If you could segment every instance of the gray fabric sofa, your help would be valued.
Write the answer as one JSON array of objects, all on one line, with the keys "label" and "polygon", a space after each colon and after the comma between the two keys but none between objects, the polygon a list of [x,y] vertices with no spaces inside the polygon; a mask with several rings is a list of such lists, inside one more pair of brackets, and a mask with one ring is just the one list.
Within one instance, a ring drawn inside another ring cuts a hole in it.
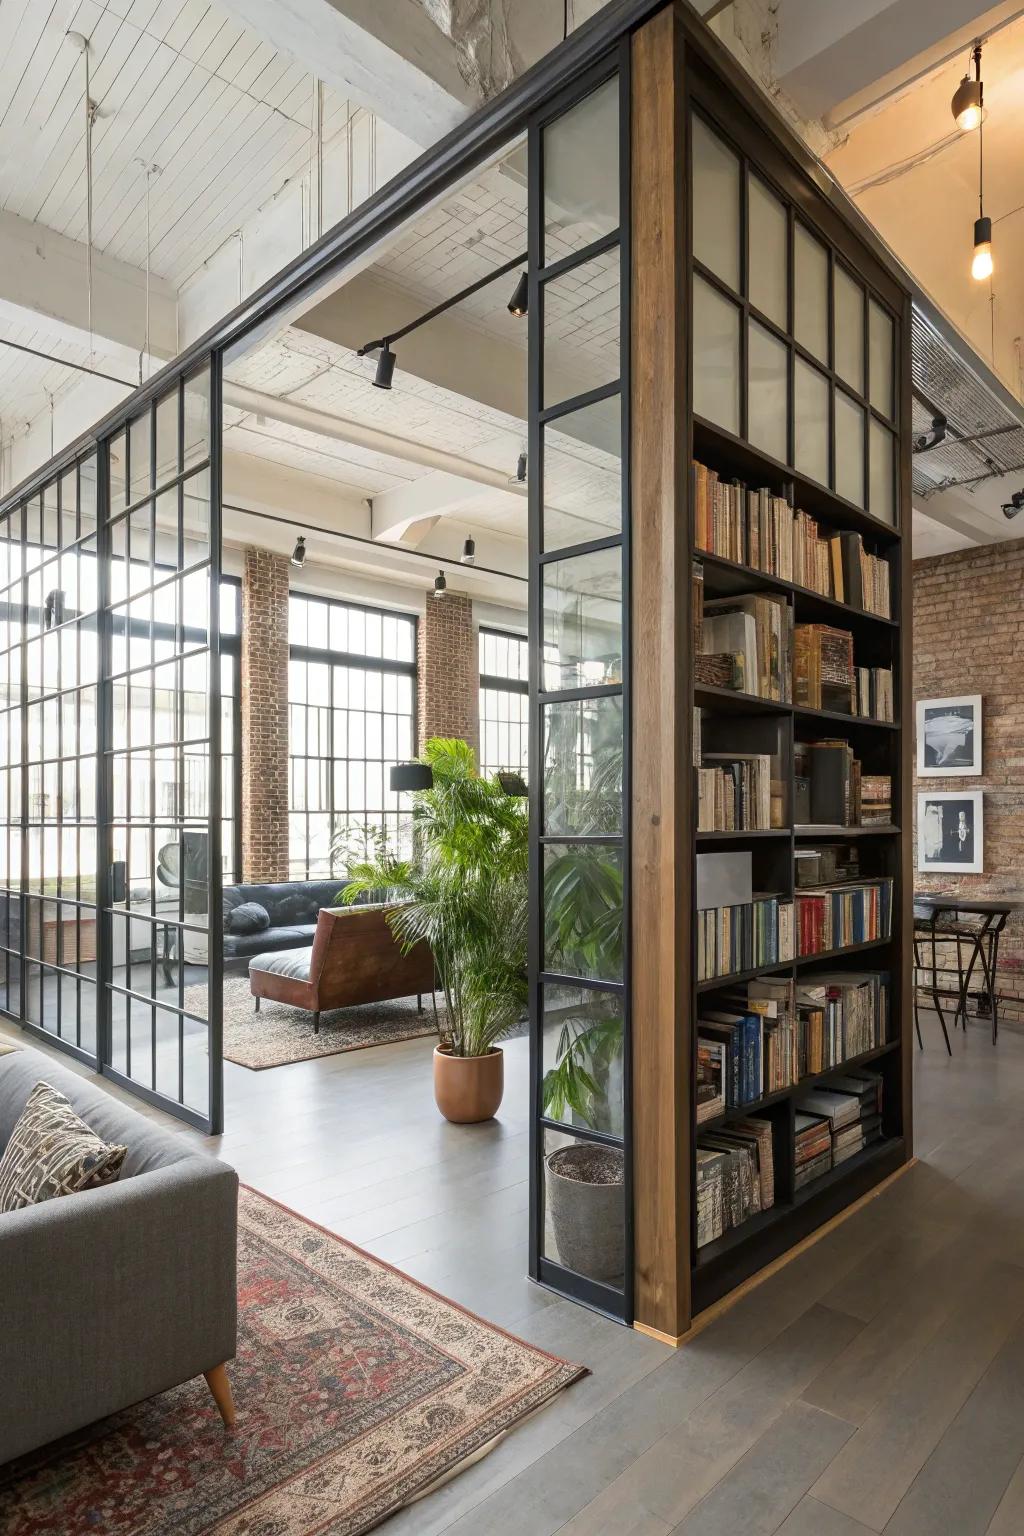
[{"label": "gray fabric sofa", "polygon": [[45,1080],[67,1096],[78,1114],[105,1140],[127,1145],[128,1153],[119,1182],[0,1215],[0,1464],[98,1419],[204,1373],[226,1420],[223,1366],[236,1352],[237,1175],[232,1168],[169,1134],[93,1085],[29,1047],[0,1056],[0,1153],[5,1146],[35,1082]]}]

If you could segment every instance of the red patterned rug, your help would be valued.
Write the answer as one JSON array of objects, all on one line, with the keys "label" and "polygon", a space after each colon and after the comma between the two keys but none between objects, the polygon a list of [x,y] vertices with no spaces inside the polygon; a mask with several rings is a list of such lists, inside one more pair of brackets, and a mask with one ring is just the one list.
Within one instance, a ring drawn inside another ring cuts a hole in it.
[{"label": "red patterned rug", "polygon": [[236,1428],[226,1433],[201,1377],[0,1469],[0,1531],[10,1536],[357,1536],[462,1466],[549,1398],[587,1372],[516,1339],[261,1195],[243,1188],[239,1208],[239,1355],[229,1368],[237,1410]]}]

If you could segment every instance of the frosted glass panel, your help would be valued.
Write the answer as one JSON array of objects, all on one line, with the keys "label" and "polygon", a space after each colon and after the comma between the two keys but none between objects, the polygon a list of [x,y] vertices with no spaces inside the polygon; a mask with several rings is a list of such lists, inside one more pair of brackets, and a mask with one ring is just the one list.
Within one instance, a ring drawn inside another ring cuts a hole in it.
[{"label": "frosted glass panel", "polygon": [[620,256],[617,248],[575,267],[543,285],[544,365],[543,405],[550,406],[618,379],[620,372]]},{"label": "frosted glass panel", "polygon": [[798,341],[822,362],[828,362],[828,261],[826,249],[797,222],[794,231],[794,333]]},{"label": "frosted glass panel", "polygon": [[870,402],[879,412],[892,420],[894,413],[893,382],[893,322],[887,313],[872,300],[869,305],[869,342]]},{"label": "frosted glass panel", "polygon": [[696,413],[735,433],[739,433],[740,413],[740,310],[695,274],[693,281],[693,374],[694,408]]},{"label": "frosted glass panel", "polygon": [[618,80],[611,79],[545,129],[543,139],[545,244],[545,260],[549,265],[615,229],[619,223],[619,154]]},{"label": "frosted glass panel", "polygon": [[749,296],[750,302],[781,328],[787,328],[787,214],[784,206],[756,176],[750,175],[748,196]]},{"label": "frosted glass panel", "polygon": [[860,506],[864,506],[864,410],[838,389],[835,398],[835,446],[836,490],[838,494]]},{"label": "frosted glass panel", "polygon": [[695,257],[738,292],[740,283],[740,171],[738,158],[696,114],[692,119],[693,204],[693,247]]},{"label": "frosted glass panel", "polygon": [[869,437],[870,473],[868,510],[876,517],[895,526],[894,436],[876,420],[872,418],[870,422]]},{"label": "frosted glass panel", "polygon": [[543,544],[545,552],[620,533],[622,524],[621,426],[622,399],[617,395],[549,421],[543,428],[544,506]]},{"label": "frosted glass panel", "polygon": [[798,357],[794,365],[794,426],[795,434],[794,465],[798,471],[824,484],[828,484],[828,382],[821,373]]},{"label": "frosted glass panel", "polygon": [[859,393],[864,394],[864,316],[863,291],[837,263],[834,270],[834,284],[835,366],[837,373]]},{"label": "frosted glass panel", "polygon": [[788,348],[763,327],[752,321],[749,328],[748,349],[749,392],[748,397],[748,437],[750,442],[783,463],[787,461],[787,366]]}]

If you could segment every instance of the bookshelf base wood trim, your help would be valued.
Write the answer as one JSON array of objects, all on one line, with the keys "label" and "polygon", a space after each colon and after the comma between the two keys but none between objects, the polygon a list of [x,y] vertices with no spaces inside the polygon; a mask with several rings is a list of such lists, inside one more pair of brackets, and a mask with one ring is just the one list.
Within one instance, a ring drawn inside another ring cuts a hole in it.
[{"label": "bookshelf base wood trim", "polygon": [[791,1247],[745,1279],[734,1288],[695,1314],[691,1326],[682,1334],[672,1336],[635,1322],[634,1329],[672,1348],[684,1347],[743,1298],[824,1238],[859,1210],[879,1197],[918,1162],[916,1155],[912,1157]]}]

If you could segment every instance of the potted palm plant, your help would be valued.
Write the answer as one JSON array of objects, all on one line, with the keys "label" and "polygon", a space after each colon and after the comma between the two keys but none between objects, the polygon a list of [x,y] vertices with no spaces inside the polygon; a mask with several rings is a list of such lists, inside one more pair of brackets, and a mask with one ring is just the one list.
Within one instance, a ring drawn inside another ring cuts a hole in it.
[{"label": "potted palm plant", "polygon": [[354,864],[338,901],[350,903],[368,892],[387,893],[389,926],[405,953],[423,941],[430,946],[445,1007],[442,1036],[434,1054],[434,1097],[443,1116],[456,1123],[473,1123],[493,1117],[501,1103],[505,1068],[499,1042],[519,1024],[527,1004],[527,814],[522,800],[507,793],[497,781],[478,777],[474,751],[462,740],[437,738],[427,742],[422,759],[432,770],[432,786],[413,793],[410,850],[406,855],[382,838],[373,857]]}]

